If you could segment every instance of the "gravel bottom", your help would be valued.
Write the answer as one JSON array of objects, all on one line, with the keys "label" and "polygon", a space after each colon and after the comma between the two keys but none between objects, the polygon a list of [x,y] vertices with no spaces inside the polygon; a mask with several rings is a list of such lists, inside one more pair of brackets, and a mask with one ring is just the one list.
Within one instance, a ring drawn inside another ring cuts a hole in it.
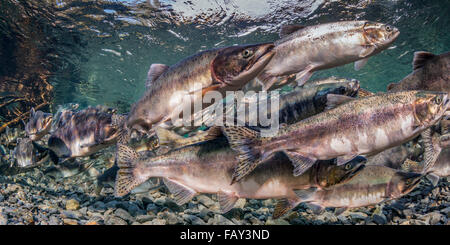
[{"label": "gravel bottom", "polygon": [[107,163],[102,162],[101,158],[86,160],[98,162],[90,170],[75,176],[63,179],[55,179],[44,175],[41,168],[37,168],[25,173],[9,176],[0,176],[0,225],[30,224],[43,225],[166,225],[182,224],[203,225],[211,224],[216,225],[290,225],[357,224],[437,225],[448,225],[450,221],[450,186],[449,179],[442,179],[434,189],[429,182],[425,180],[414,190],[409,194],[401,198],[379,205],[348,210],[336,216],[333,208],[327,208],[321,215],[314,214],[307,204],[301,204],[283,217],[276,220],[271,219],[276,201],[272,199],[264,200],[240,199],[234,208],[226,214],[220,214],[218,201],[214,195],[198,195],[190,202],[182,206],[178,206],[165,186],[147,193],[130,195],[123,198],[114,198],[112,187],[104,187],[99,196],[95,194],[96,182],[96,176],[104,171]]}]

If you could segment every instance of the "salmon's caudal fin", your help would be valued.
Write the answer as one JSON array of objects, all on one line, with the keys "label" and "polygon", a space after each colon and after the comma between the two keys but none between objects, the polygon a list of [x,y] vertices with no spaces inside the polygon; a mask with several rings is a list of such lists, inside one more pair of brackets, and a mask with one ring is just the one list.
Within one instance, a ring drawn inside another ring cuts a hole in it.
[{"label": "salmon's caudal fin", "polygon": [[229,143],[231,148],[237,152],[238,154],[237,158],[239,162],[233,173],[231,185],[232,184],[239,181],[248,174],[254,169],[262,162],[261,153],[254,147],[261,144],[260,133],[254,130],[245,127],[239,126],[229,126],[225,127],[222,127],[222,132],[226,137]]},{"label": "salmon's caudal fin", "polygon": [[129,193],[133,189],[147,180],[137,179],[134,172],[134,170],[138,156],[138,155],[134,150],[127,146],[119,143],[117,146],[118,147],[117,158],[118,156],[117,163],[119,169],[117,173],[114,191],[114,195],[117,197],[121,197]]}]

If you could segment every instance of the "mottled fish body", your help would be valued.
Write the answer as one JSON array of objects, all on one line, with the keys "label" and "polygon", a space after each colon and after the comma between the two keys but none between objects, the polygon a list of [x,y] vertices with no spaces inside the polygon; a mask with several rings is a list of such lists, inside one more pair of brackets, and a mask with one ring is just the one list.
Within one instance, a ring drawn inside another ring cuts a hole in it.
[{"label": "mottled fish body", "polygon": [[25,131],[29,138],[34,141],[40,140],[43,137],[50,132],[53,117],[51,113],[45,113],[41,111],[35,111],[33,107],[30,112],[30,118],[28,122],[25,126]]},{"label": "mottled fish body", "polygon": [[423,149],[420,148],[418,144],[411,145],[409,141],[408,143],[393,147],[385,150],[375,155],[368,157],[367,165],[381,165],[395,169],[401,169],[402,165],[406,159],[410,159],[418,157],[419,154],[423,153]]},{"label": "mottled fish body", "polygon": [[33,146],[31,139],[27,138],[22,138],[19,142],[14,150],[14,156],[16,160],[17,166],[23,168],[30,167],[36,164],[36,152]]},{"label": "mottled fish body", "polygon": [[318,160],[338,158],[338,164],[342,164],[357,155],[372,155],[394,146],[407,142],[438,121],[447,109],[449,102],[447,93],[439,92],[408,91],[402,92],[379,94],[369,97],[354,99],[342,105],[288,126],[281,128],[275,137],[261,137],[259,132],[243,127],[234,126],[222,128],[232,147],[239,153],[240,165],[236,168],[235,181],[244,176],[260,163],[275,153],[281,151],[288,155],[296,168],[294,174],[299,175],[309,168]]},{"label": "mottled fish body", "polygon": [[132,106],[126,125],[130,129],[147,132],[156,126],[169,121],[173,116],[177,116],[180,112],[177,108],[191,105],[190,103],[184,104],[186,98],[190,98],[189,101],[198,100],[198,96],[202,96],[209,91],[217,91],[221,92],[238,90],[257,75],[273,56],[273,43],[262,44],[235,46],[204,51],[187,58],[170,67],[163,65],[155,65],[153,70],[149,71],[149,79],[146,92],[142,98]]},{"label": "mottled fish body", "polygon": [[[357,96],[359,88],[359,81],[355,80],[351,80],[343,79],[346,81],[339,81],[335,83],[326,83],[318,84],[315,86],[310,86],[302,88],[298,87],[293,90],[293,91],[280,95],[279,102],[279,110],[278,112],[280,124],[291,124],[297,122],[324,111],[330,103],[328,95],[340,95],[353,97]],[[267,108],[265,118],[271,118],[271,105],[270,100],[267,103]],[[246,113],[246,122],[250,122],[249,113]]]},{"label": "mottled fish body", "polygon": [[48,147],[58,158],[70,158],[90,155],[100,150],[116,143],[120,126],[114,124],[114,118],[119,115],[114,114],[114,112],[101,107],[88,107],[90,108],[73,113],[70,118],[67,119],[64,124],[56,129],[51,135],[48,141]]},{"label": "mottled fish body", "polygon": [[314,187],[320,188],[347,181],[361,170],[361,162],[353,162],[347,166],[338,167],[332,162],[318,164],[317,168],[312,168],[302,176],[294,177],[292,173],[293,168],[288,159],[282,154],[261,165],[239,183],[230,184],[232,177],[233,171],[237,163],[234,152],[229,148],[223,138],[198,145],[182,148],[157,157],[140,159],[128,146],[119,145],[118,160],[119,171],[116,181],[115,196],[123,196],[142,183],[153,177],[162,177],[179,204],[185,203],[198,193],[217,193],[223,210],[229,210],[233,205],[222,204],[226,202],[234,202],[239,198],[252,198],[259,199],[288,197],[296,200],[293,190]]}]

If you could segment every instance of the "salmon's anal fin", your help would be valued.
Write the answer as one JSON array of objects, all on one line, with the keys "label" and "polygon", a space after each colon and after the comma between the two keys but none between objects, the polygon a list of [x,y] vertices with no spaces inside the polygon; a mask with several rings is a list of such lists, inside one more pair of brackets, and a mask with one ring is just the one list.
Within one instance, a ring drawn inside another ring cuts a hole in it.
[{"label": "salmon's anal fin", "polygon": [[220,205],[220,209],[222,213],[226,213],[232,209],[239,198],[233,193],[228,193],[220,190],[217,194],[217,197]]},{"label": "salmon's anal fin", "polygon": [[186,186],[172,180],[165,178],[163,179],[164,183],[168,188],[170,192],[174,195],[175,201],[177,205],[182,205],[190,201],[197,193],[196,191]]},{"label": "salmon's anal fin", "polygon": [[430,173],[426,175],[426,178],[432,183],[433,187],[436,187],[437,186],[440,179],[440,177],[432,173]]},{"label": "salmon's anal fin", "polygon": [[248,174],[262,162],[261,152],[253,147],[260,145],[261,141],[259,132],[253,130],[245,127],[235,126],[230,126],[228,127],[222,127],[222,131],[228,140],[230,147],[238,153],[237,159],[240,161],[235,170],[232,177],[232,184],[240,180]]},{"label": "salmon's anal fin", "polygon": [[300,154],[296,152],[290,151],[284,151],[284,152],[288,157],[294,166],[294,173],[293,171],[294,176],[299,176],[306,172],[306,171],[316,163],[317,159],[307,157]]}]

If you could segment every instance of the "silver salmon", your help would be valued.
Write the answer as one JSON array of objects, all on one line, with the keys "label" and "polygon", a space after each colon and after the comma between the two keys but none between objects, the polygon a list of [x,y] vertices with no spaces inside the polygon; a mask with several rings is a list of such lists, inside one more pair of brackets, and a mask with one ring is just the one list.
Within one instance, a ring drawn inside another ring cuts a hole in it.
[{"label": "silver salmon", "polygon": [[294,175],[300,175],[310,167],[318,160],[337,158],[338,164],[342,164],[357,155],[369,156],[394,146],[404,143],[417,136],[423,131],[437,122],[443,115],[450,104],[447,93],[426,91],[408,91],[402,92],[379,94],[369,97],[354,99],[337,107],[280,129],[277,135],[273,137],[263,137],[256,131],[244,127],[234,126],[221,128],[229,141],[232,148],[239,153],[240,164],[236,169],[233,181],[237,181],[248,173],[264,160],[271,156],[276,152],[282,151],[288,156],[295,166]]},{"label": "silver salmon", "polygon": [[52,133],[48,141],[48,147],[51,151],[52,159],[54,162],[58,162],[60,158],[71,158],[90,155],[102,149],[115,144],[117,141],[121,125],[116,125],[115,118],[121,116],[114,113],[114,110],[110,110],[100,106],[96,107],[91,107],[74,113]]},{"label": "silver salmon", "polygon": [[155,75],[149,75],[151,83],[142,98],[133,105],[127,119],[126,125],[128,129],[135,130],[148,133],[153,128],[165,122],[169,122],[173,116],[177,116],[180,112],[177,108],[185,106],[192,106],[183,104],[184,98],[188,97],[197,100],[198,95],[202,96],[209,91],[217,91],[221,92],[238,90],[257,75],[272,58],[274,45],[270,43],[263,44],[235,46],[204,51],[187,58],[170,67],[158,65],[154,72],[149,71]]},{"label": "silver salmon", "polygon": [[118,144],[118,164],[119,170],[117,174],[115,189],[115,196],[122,196],[128,193],[134,188],[152,177],[162,177],[166,185],[175,197],[175,201],[180,205],[187,202],[198,193],[217,193],[222,212],[226,212],[231,209],[239,198],[253,198],[258,199],[288,197],[292,204],[284,207],[288,210],[299,204],[293,190],[298,189],[303,189],[311,187],[324,188],[338,183],[345,182],[354,177],[363,167],[361,159],[356,160],[345,166],[336,166],[333,161],[318,164],[317,168],[312,168],[302,176],[294,177],[292,173],[293,168],[288,159],[281,154],[266,164],[261,165],[239,183],[230,184],[234,168],[237,163],[234,152],[228,146],[226,140],[222,139],[206,142],[202,144],[179,149],[160,156],[148,158],[139,158],[136,152],[122,144]]},{"label": "silver salmon", "polygon": [[371,165],[365,167],[360,173],[347,183],[336,185],[326,189],[311,188],[307,190],[301,190],[295,191],[299,198],[304,202],[312,204],[317,209],[323,209],[324,207],[353,208],[373,205],[398,198],[411,192],[420,182],[423,175],[418,173],[400,171],[383,166],[375,165]]},{"label": "silver salmon", "polygon": [[[329,105],[333,106],[335,102],[330,95],[334,95],[356,97],[360,88],[359,81],[355,80],[341,79],[327,79],[327,82],[319,82],[314,86],[308,86],[304,88],[297,87],[292,91],[281,94],[279,98],[279,123],[282,125],[294,123],[324,111]],[[193,137],[185,138],[169,130],[158,128],[156,131],[160,144],[175,148],[213,139],[222,135],[220,129],[217,131],[213,128],[203,132],[199,131]],[[252,116],[256,116],[266,118],[271,118],[271,113],[270,109],[264,110],[265,114],[258,115],[259,110],[263,104],[260,100],[256,101],[248,101],[242,100],[242,104],[237,111],[241,112],[245,108],[243,122],[248,126]],[[271,109],[271,101],[270,98],[264,106]],[[223,116],[228,113],[225,105],[223,111]],[[253,108],[249,105],[257,103],[257,107]],[[235,112],[234,117],[237,118],[237,112]],[[262,126],[258,124],[257,127]],[[226,123],[224,118],[224,124]]]},{"label": "silver salmon", "polygon": [[281,29],[281,39],[275,42],[275,54],[269,63],[258,77],[265,90],[269,90],[274,84],[278,87],[293,79],[291,75],[295,74],[295,79],[299,85],[304,84],[312,75],[316,71],[335,67],[355,62],[355,69],[359,70],[367,61],[369,57],[379,53],[388,47],[398,37],[400,32],[397,28],[381,23],[366,21],[343,21],[310,26],[286,26]]}]

